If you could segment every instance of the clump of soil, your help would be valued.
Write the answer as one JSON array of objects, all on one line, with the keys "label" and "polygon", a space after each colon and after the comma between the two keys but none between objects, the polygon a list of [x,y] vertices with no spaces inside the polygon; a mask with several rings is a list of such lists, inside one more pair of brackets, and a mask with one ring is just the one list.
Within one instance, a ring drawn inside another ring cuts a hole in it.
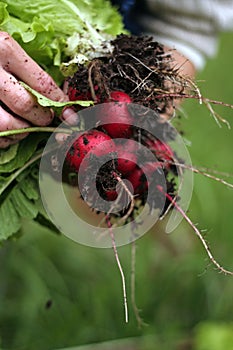
[{"label": "clump of soil", "polygon": [[166,109],[172,105],[172,98],[157,98],[162,93],[174,91],[181,93],[185,87],[185,82],[174,67],[170,53],[165,53],[163,46],[157,42],[153,41],[153,38],[148,36],[133,36],[121,35],[111,42],[114,48],[110,55],[94,59],[87,65],[80,65],[73,77],[69,79],[69,86],[76,88],[84,95],[90,93],[93,100],[101,103],[108,99],[111,91],[116,90],[124,91],[131,97],[133,102],[141,104],[161,113],[166,112]]}]

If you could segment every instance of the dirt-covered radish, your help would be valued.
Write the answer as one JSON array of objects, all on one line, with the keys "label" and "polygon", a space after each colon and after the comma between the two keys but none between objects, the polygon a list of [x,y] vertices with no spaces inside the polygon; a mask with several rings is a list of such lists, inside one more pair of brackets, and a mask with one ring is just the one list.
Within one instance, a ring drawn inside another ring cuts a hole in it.
[{"label": "dirt-covered radish", "polygon": [[131,103],[132,101],[131,97],[129,95],[122,91],[111,91],[109,97],[105,102],[110,102],[127,103]]},{"label": "dirt-covered radish", "polygon": [[156,172],[161,171],[162,171],[161,163],[157,162],[147,162],[143,164],[143,168],[137,166],[129,175],[127,178],[130,182],[132,185],[134,190],[134,194],[146,194],[147,191],[150,184],[150,182],[152,182],[156,176]]},{"label": "dirt-covered radish", "polygon": [[153,152],[154,152],[156,156],[158,159],[159,160],[166,162],[172,162],[174,159],[174,152],[168,144],[158,139],[148,139],[146,142],[146,146]]},{"label": "dirt-covered radish", "polygon": [[105,191],[104,194],[104,199],[106,199],[108,201],[115,201],[118,195],[117,191],[115,190],[113,190],[109,189]]},{"label": "dirt-covered radish", "polygon": [[70,101],[83,100],[91,100],[91,93],[89,91],[83,92],[82,92],[75,88],[71,87],[69,87],[68,92],[68,96]]},{"label": "dirt-covered radish", "polygon": [[[88,159],[91,163],[91,157],[93,156],[99,158],[107,155],[112,152],[115,152],[116,150],[115,144],[111,137],[102,132],[98,130],[91,130],[86,132],[85,132],[79,136],[73,141],[71,146],[68,151],[66,157],[66,161],[71,168],[77,172],[78,172],[81,164],[84,158],[88,156],[86,163],[87,165]],[[106,143],[107,140],[107,145]]]},{"label": "dirt-covered radish", "polygon": [[132,128],[133,120],[128,109],[127,104],[131,102],[131,98],[126,93],[119,91],[111,91],[109,98],[104,101],[105,103],[101,106],[99,114],[97,116],[97,121],[98,119],[104,124],[102,127],[111,137],[116,138],[127,138],[131,137],[132,133]]},{"label": "dirt-covered radish", "polygon": [[[68,89],[67,93],[70,101],[84,100],[85,101],[92,100],[92,95],[90,89],[86,90],[87,91],[82,90],[82,91],[77,88],[79,87],[74,87],[70,86]],[[97,94],[98,91],[98,86],[95,86],[94,89]],[[97,96],[98,98],[98,95]]]},{"label": "dirt-covered radish", "polygon": [[125,142],[124,144],[120,143],[116,145],[116,151],[117,155],[116,164],[116,169],[119,173],[123,175],[127,175],[128,174],[134,170],[137,164],[137,157],[136,152],[133,152],[133,148],[130,152],[130,145],[129,148],[127,147],[129,143]]}]

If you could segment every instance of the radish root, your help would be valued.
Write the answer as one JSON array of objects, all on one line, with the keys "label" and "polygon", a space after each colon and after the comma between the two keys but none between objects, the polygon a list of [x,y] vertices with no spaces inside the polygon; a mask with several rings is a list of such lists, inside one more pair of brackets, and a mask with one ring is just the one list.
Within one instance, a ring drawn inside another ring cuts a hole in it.
[{"label": "radish root", "polygon": [[140,311],[137,306],[136,301],[136,291],[135,293],[136,287],[135,289],[136,281],[136,277],[135,279],[136,271],[136,244],[134,240],[132,241],[131,252],[131,300],[134,313],[138,326],[139,330],[140,328],[141,330],[142,326],[146,325],[140,315]]},{"label": "radish root", "polygon": [[179,212],[192,228],[200,240],[210,260],[213,264],[219,271],[220,272],[226,275],[230,275],[233,276],[233,272],[228,270],[224,268],[217,262],[213,256],[207,243],[201,233],[191,220],[182,209],[174,200],[168,193],[164,192],[163,188],[161,186],[157,186],[158,190],[165,195],[168,200],[172,203],[177,210]]},{"label": "radish root", "polygon": [[112,229],[112,225],[110,221],[109,216],[106,217],[106,222],[108,226],[112,242],[112,247],[114,251],[115,258],[119,269],[122,281],[123,295],[123,301],[125,313],[125,322],[128,323],[128,306],[127,299],[126,286],[124,273],[121,265],[117,250],[114,234]]}]

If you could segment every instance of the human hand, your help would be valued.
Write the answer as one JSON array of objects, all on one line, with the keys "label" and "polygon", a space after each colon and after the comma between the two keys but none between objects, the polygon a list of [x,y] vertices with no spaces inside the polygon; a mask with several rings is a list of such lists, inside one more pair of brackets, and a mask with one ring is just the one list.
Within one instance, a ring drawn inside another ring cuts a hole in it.
[{"label": "human hand", "polygon": [[[177,73],[177,79],[172,79],[168,76],[165,84],[168,91],[172,94],[178,94],[179,96],[179,91],[184,93],[189,91],[190,82],[195,78],[196,70],[194,64],[189,60],[180,52],[174,49],[164,46],[165,55],[166,54],[170,55],[170,64],[172,69]],[[166,121],[172,118],[175,114],[176,110],[182,102],[182,98],[171,98],[169,102],[168,101],[164,112],[160,116]],[[178,79],[181,82],[186,80],[187,85],[186,86],[178,84]]]},{"label": "human hand", "polygon": [[[44,126],[48,125],[52,122],[54,115],[53,111],[49,108],[40,106],[32,95],[20,85],[19,80],[24,82],[43,95],[55,101],[65,101],[69,99],[65,94],[56,84],[53,80],[36,62],[32,60],[15,40],[7,32],[0,32],[0,101],[2,102],[0,105],[0,131],[24,128],[28,128],[31,124],[39,126]],[[5,148],[25,137],[28,134],[24,133],[10,137],[0,137],[0,148]],[[65,120],[70,117],[70,109],[66,109],[61,117]]]}]

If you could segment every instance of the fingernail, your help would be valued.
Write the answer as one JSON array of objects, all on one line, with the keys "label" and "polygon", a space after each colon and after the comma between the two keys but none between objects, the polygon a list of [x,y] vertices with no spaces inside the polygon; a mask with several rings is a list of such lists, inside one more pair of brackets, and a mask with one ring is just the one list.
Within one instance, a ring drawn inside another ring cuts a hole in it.
[{"label": "fingernail", "polygon": [[70,107],[66,107],[65,109],[64,107],[62,114],[62,118],[67,124],[72,125],[78,125],[80,121],[80,119],[77,112],[72,108]]}]

